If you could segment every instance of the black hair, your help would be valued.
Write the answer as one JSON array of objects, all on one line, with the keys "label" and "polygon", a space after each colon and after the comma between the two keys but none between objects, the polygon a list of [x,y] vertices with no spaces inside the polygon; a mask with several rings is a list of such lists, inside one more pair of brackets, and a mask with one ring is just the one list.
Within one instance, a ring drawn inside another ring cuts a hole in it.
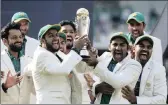
[{"label": "black hair", "polygon": [[20,24],[16,23],[8,23],[8,24],[4,26],[1,30],[1,39],[6,38],[4,39],[8,39],[9,33],[10,30],[13,29],[20,30]]},{"label": "black hair", "polygon": [[65,20],[64,20],[59,23],[61,26],[70,25],[76,33],[76,27],[73,21]]}]

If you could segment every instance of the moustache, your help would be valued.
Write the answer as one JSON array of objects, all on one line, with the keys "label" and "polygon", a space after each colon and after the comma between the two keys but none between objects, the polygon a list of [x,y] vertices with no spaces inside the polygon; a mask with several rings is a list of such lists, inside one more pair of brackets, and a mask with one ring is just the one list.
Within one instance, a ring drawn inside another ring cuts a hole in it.
[{"label": "moustache", "polygon": [[13,44],[24,44],[21,42],[16,42]]},{"label": "moustache", "polygon": [[53,38],[52,43],[56,41],[60,42],[59,41],[59,39],[54,39]]},{"label": "moustache", "polygon": [[122,51],[120,50],[116,50],[115,49],[114,54],[121,53],[122,55]]}]

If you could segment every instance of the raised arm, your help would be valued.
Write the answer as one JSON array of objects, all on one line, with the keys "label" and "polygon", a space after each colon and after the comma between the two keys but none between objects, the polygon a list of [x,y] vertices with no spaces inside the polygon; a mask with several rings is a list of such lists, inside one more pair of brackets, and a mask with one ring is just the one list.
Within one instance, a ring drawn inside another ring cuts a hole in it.
[{"label": "raised arm", "polygon": [[39,70],[42,70],[42,72],[47,73],[58,75],[68,75],[72,70],[75,66],[75,65],[79,63],[82,59],[75,51],[71,50],[70,52],[63,61],[63,62],[60,63],[56,57],[57,56],[46,55],[48,54],[44,53],[40,54],[40,55],[37,59],[36,65]]}]

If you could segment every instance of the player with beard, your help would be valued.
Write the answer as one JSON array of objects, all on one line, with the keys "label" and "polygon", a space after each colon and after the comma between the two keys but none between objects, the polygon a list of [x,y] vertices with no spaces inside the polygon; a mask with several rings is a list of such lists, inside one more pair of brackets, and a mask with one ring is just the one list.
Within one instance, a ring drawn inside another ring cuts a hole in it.
[{"label": "player with beard", "polygon": [[16,12],[12,17],[11,22],[17,23],[21,25],[20,29],[23,35],[23,44],[22,48],[23,47],[21,51],[21,54],[25,55],[25,54],[30,57],[33,57],[34,52],[38,45],[39,45],[39,41],[35,39],[28,36],[29,27],[31,22],[30,18],[28,16],[25,12]]},{"label": "player with beard", "polygon": [[165,67],[160,64],[152,59],[151,60],[151,56],[153,52],[153,46],[155,42],[154,41],[152,37],[148,35],[144,35],[137,38],[134,44],[133,53],[135,53],[135,60],[137,60],[142,65],[143,69],[140,76],[135,88],[134,91],[128,86],[127,86],[122,89],[123,97],[130,101],[133,104],[166,104],[167,93],[166,74]]},{"label": "player with beard", "polygon": [[[128,35],[130,42],[131,40],[132,45],[133,45],[136,39],[141,36],[145,34],[148,34],[143,30],[145,30],[146,24],[145,19],[143,14],[139,12],[135,12],[131,14],[130,14],[127,21],[129,34]],[[162,64],[163,64],[162,51],[161,40],[155,37],[151,36],[155,43],[154,44],[153,48],[152,59]],[[133,54],[132,55],[133,57]]]},{"label": "player with beard", "polygon": [[35,51],[32,63],[32,74],[34,82],[36,93],[37,104],[70,104],[71,102],[70,98],[71,94],[70,83],[69,85],[68,75],[72,70],[82,59],[78,53],[80,53],[77,51],[80,51],[84,45],[84,43],[88,43],[88,39],[84,36],[80,37],[78,40],[74,41],[74,43],[73,47],[63,60],[61,60],[57,53],[59,49],[59,39],[58,32],[60,31],[61,27],[60,25],[56,24],[52,25],[47,25],[41,28],[39,32],[38,37],[41,43]]},{"label": "player with beard", "polygon": [[[31,85],[30,78],[29,78],[26,76],[19,76],[21,75],[24,68],[29,62],[30,61],[29,57],[23,56],[20,53],[21,49],[22,51],[23,36],[20,30],[20,25],[18,24],[12,23],[8,23],[1,31],[1,37],[3,42],[7,49],[3,50],[1,53],[1,71],[5,72],[4,73],[4,77],[1,82],[2,84],[1,99],[1,104],[29,104],[30,94],[31,93],[30,89]],[[18,84],[19,83],[21,84]]]},{"label": "player with beard", "polygon": [[[22,33],[24,39],[23,40],[22,48],[21,52],[20,50],[21,54],[28,56],[32,58],[35,50],[39,44],[39,41],[33,38],[32,38],[29,36],[28,35],[29,28],[31,24],[31,21],[28,15],[26,14],[28,13],[22,12],[17,12],[12,16],[11,21],[11,22],[20,24],[21,25],[20,29]],[[35,104],[35,100],[36,100],[34,95],[32,94],[31,93],[31,98],[30,102],[31,104]]]},{"label": "player with beard", "polygon": [[[86,61],[88,65],[93,66],[94,66],[94,70],[93,71],[96,76],[100,78],[100,80],[93,83],[91,87],[92,87],[92,92],[96,99],[94,104],[129,104],[130,102],[122,97],[121,88],[127,85],[129,85],[132,89],[134,88],[139,76],[142,69],[141,65],[136,61],[132,59],[131,58],[128,54],[129,48],[129,41],[127,36],[121,32],[117,32],[119,33],[114,33],[111,38],[109,48],[110,52],[107,52],[103,53],[97,60],[96,58],[91,56],[90,59],[91,60]],[[104,87],[107,84],[111,85],[106,88],[102,88],[99,90],[98,91],[99,84],[105,84]],[[110,89],[111,87],[111,91],[110,94],[106,94],[108,93],[107,90],[103,90],[106,89]]]}]

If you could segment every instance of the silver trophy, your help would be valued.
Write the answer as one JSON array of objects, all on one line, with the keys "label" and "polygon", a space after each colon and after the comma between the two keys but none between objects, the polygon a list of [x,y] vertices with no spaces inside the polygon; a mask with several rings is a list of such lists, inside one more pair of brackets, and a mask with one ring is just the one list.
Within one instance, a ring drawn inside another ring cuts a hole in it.
[{"label": "silver trophy", "polygon": [[[78,35],[83,36],[84,35],[88,35],[89,34],[90,20],[89,15],[89,11],[88,10],[84,8],[79,8],[81,9],[78,9],[76,13],[76,17],[77,31]],[[88,58],[89,56],[90,58],[89,53],[87,49],[87,46],[85,45],[80,52],[80,55],[84,58]]]}]

